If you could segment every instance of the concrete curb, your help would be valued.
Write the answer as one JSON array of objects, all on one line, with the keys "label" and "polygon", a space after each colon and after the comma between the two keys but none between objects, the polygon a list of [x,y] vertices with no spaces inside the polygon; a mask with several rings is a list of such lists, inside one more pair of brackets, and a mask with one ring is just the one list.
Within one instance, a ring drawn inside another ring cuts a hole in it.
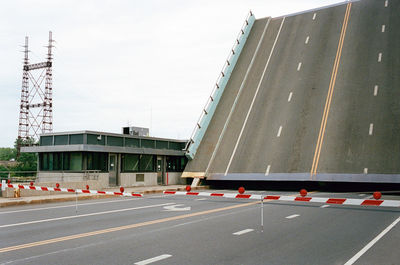
[{"label": "concrete curb", "polygon": [[[17,206],[29,204],[42,204],[47,203],[58,202],[75,201],[77,197],[71,195],[64,197],[57,197],[55,198],[48,194],[48,198],[43,198],[37,199],[30,197],[32,199],[24,199],[18,200],[10,199],[10,201],[0,202],[0,208],[13,206]],[[78,196],[78,200],[103,199],[117,197],[112,195],[104,195],[98,194],[100,195],[93,194],[95,195],[84,195]],[[166,190],[175,191],[185,191],[185,187],[180,188],[168,188],[162,189],[148,190],[141,192],[144,194],[149,194],[162,193]],[[192,190],[209,189],[209,186],[200,186],[198,187],[192,187]]]}]

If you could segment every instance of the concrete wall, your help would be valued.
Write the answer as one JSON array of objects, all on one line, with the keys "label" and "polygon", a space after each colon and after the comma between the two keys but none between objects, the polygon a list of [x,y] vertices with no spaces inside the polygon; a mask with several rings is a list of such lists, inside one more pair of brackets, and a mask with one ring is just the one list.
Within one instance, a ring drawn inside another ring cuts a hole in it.
[{"label": "concrete wall", "polygon": [[[144,186],[152,186],[157,185],[157,173],[155,172],[147,173],[143,173],[137,172],[139,173],[120,173],[120,180],[121,186],[125,187]],[[137,174],[144,174],[144,181],[137,181]]]},{"label": "concrete wall", "polygon": [[55,188],[55,183],[59,183],[61,187],[76,188],[83,188],[89,185],[91,189],[101,189],[105,188],[109,186],[108,181],[109,177],[109,173],[101,173],[86,175],[85,173],[73,172],[46,172],[40,171],[42,172],[38,172],[36,181],[35,185],[46,186],[54,186]]},{"label": "concrete wall", "polygon": [[168,185],[174,185],[185,184],[186,182],[186,180],[181,178],[182,172],[168,172]]}]

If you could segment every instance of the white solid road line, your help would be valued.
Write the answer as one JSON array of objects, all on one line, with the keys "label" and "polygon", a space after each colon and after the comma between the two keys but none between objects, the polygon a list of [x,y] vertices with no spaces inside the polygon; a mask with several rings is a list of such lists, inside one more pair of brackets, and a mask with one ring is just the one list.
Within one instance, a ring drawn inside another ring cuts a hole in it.
[{"label": "white solid road line", "polygon": [[[228,172],[234,156],[236,152],[239,143],[245,127],[246,127],[247,121],[251,112],[253,106],[257,96],[261,85],[270,62],[273,53],[277,42],[281,32],[285,19],[285,17],[284,16],[281,23],[275,39],[265,66],[259,82],[248,111],[242,127],[237,140],[231,156],[229,161],[225,172],[225,176],[226,176]],[[209,170],[206,170],[206,176],[208,171]]]},{"label": "white solid road line", "polygon": [[385,32],[385,25],[382,25],[382,33]]},{"label": "white solid road line", "polygon": [[326,208],[330,206],[331,205],[324,205],[320,206],[320,208]]},{"label": "white solid road line", "polygon": [[208,199],[206,198],[201,198],[199,199],[195,200],[197,201],[203,201]]},{"label": "white solid road line", "polygon": [[40,223],[47,222],[62,220],[78,218],[97,215],[113,213],[122,212],[126,211],[143,209],[150,208],[159,207],[174,204],[176,203],[165,203],[163,204],[152,205],[130,208],[122,209],[99,212],[92,213],[79,215],[67,216],[55,218],[45,219],[40,220],[32,221],[17,223],[12,224],[0,225],[0,228],[12,227],[17,226]]},{"label": "white solid road line", "polygon": [[246,233],[248,233],[254,231],[254,229],[246,229],[244,230],[243,230],[233,233],[233,235],[242,235]]},{"label": "white solid road line", "polygon": [[378,85],[375,85],[374,88],[374,96],[377,96],[378,92]]},{"label": "white solid road line", "polygon": [[280,126],[277,134],[277,137],[280,137],[282,130],[282,126]]},{"label": "white solid road line", "polygon": [[265,173],[265,176],[269,175],[270,170],[271,166],[272,165],[268,165]]},{"label": "white solid road line", "polygon": [[153,258],[147,259],[133,264],[138,265],[144,265],[152,263],[168,258],[172,257],[173,256],[168,254],[164,254]]},{"label": "white solid road line", "polygon": [[295,218],[301,215],[297,214],[294,214],[286,217],[284,218],[289,219]]},{"label": "white solid road line", "polygon": [[[53,209],[65,208],[70,207],[76,207],[76,204],[70,205],[65,205],[46,207],[39,208],[27,209],[22,210],[8,211],[0,212],[0,214],[18,213],[21,212],[35,211]],[[118,202],[122,202],[134,200],[137,200],[137,198],[130,198],[132,199],[127,199],[121,200],[123,199],[117,200],[108,201],[100,202],[83,203],[79,203],[77,207],[82,206],[89,205],[102,204]]]},{"label": "white solid road line", "polygon": [[305,41],[305,44],[308,44],[309,40],[309,36],[308,35]]},{"label": "white solid road line", "polygon": [[382,60],[382,53],[379,53],[378,56],[378,62],[381,62]]},{"label": "white solid road line", "polygon": [[369,127],[369,135],[372,135],[373,133],[373,123],[371,123]]},{"label": "white solid road line", "polygon": [[294,93],[290,92],[288,98],[288,102],[290,102],[293,94]]},{"label": "white solid road line", "polygon": [[297,69],[297,71],[300,71],[302,64],[302,62],[299,62]]},{"label": "white solid road line", "polygon": [[365,253],[375,244],[387,233],[400,221],[400,217],[399,216],[396,220],[385,229],[377,236],[362,249],[348,261],[343,265],[351,265],[353,264]]},{"label": "white solid road line", "polygon": [[312,19],[315,20],[316,16],[316,12],[315,14],[314,12],[313,17]]},{"label": "white solid road line", "polygon": [[[269,24],[271,20],[271,18],[269,18],[264,28],[263,34],[262,34],[252,58],[250,64],[247,69],[246,73],[242,82],[239,89],[228,116],[225,121],[224,126],[218,138],[218,140],[215,146],[205,171],[205,175],[208,175],[208,172],[213,162],[220,145],[221,142],[229,123],[234,111],[236,108],[237,102],[247,81],[248,76],[253,66],[256,57],[261,46],[261,44],[264,39],[265,34]],[[269,58],[270,58],[273,51],[274,46],[273,45]]]}]

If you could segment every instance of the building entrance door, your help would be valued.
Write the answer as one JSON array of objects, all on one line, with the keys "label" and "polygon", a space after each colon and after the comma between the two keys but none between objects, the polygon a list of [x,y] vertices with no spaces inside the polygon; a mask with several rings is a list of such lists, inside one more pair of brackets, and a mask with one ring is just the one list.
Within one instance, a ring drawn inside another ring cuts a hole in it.
[{"label": "building entrance door", "polygon": [[118,167],[118,163],[117,154],[110,154],[109,157],[109,185],[112,186],[116,186],[117,184]]},{"label": "building entrance door", "polygon": [[162,185],[163,183],[164,171],[164,167],[163,158],[161,157],[157,157],[157,183],[158,185]]}]

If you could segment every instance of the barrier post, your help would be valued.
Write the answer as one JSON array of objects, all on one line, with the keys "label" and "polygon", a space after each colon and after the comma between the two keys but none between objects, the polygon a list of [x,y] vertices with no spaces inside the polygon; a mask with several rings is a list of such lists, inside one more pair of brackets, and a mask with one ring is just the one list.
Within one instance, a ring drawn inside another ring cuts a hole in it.
[{"label": "barrier post", "polygon": [[263,203],[264,197],[262,194],[261,199],[261,231],[263,234]]}]

